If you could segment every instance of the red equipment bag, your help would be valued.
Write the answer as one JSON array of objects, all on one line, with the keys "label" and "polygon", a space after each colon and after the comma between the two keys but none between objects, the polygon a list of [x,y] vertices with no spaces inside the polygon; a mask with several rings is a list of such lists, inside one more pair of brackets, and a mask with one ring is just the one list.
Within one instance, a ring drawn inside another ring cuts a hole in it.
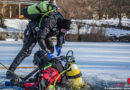
[{"label": "red equipment bag", "polygon": [[[47,89],[50,85],[54,84],[53,83],[56,79],[59,74],[59,71],[57,69],[50,67],[44,70],[40,73],[40,77],[37,77],[41,79],[41,80],[44,79],[45,80],[46,88]],[[41,83],[37,80],[37,82],[33,83],[25,83],[24,86],[25,87],[24,90],[30,90],[30,87],[37,86],[39,85],[37,84]],[[58,83],[62,82],[61,81],[61,76],[59,76],[57,80]]]},{"label": "red equipment bag", "polygon": [[[47,68],[47,69],[42,71],[43,76],[42,79],[44,79],[47,83],[47,85],[48,83],[47,88],[51,85],[52,85],[55,80],[59,74],[58,70],[54,68],[51,67]],[[61,75],[57,80],[57,82],[61,82]]]}]

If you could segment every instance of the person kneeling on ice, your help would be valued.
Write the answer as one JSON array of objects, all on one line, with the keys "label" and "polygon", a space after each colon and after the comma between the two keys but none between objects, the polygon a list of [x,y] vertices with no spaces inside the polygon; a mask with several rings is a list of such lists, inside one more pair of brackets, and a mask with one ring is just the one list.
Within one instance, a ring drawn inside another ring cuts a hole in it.
[{"label": "person kneeling on ice", "polygon": [[[73,51],[71,50],[67,52],[66,56],[54,57],[50,60],[47,54],[44,50],[40,50],[35,53],[33,63],[38,66],[38,67],[26,76],[24,78],[18,77],[12,79],[11,82],[12,85],[20,87],[25,89],[26,90],[46,90],[48,88],[52,88],[56,90],[71,90],[71,88],[74,89],[79,90],[84,87],[84,83],[82,79],[82,75],[77,65],[76,64],[75,59],[73,55]],[[34,78],[29,78],[33,76],[35,73]],[[69,54],[72,53],[72,55]]]},{"label": "person kneeling on ice", "polygon": [[[60,72],[55,68],[53,68],[51,63],[49,63],[49,59],[50,60],[46,52],[42,50],[40,51],[38,51],[35,53],[33,63],[39,67],[40,69],[36,75],[35,74],[34,78],[29,80],[28,82],[24,83],[24,85],[22,85],[22,89],[23,88],[26,90],[45,90],[51,86],[53,84]],[[57,83],[60,83],[62,79],[60,75],[57,80]]]},{"label": "person kneeling on ice", "polygon": [[57,55],[58,57],[61,53],[62,44],[63,44],[62,38],[63,36],[70,28],[71,21],[63,18],[63,16],[54,8],[56,7],[51,4],[50,5],[50,1],[54,1],[55,0],[52,0],[48,1],[43,1],[37,4],[35,4],[24,9],[23,10],[24,16],[30,19],[32,19],[31,20],[28,25],[25,31],[24,32],[24,42],[23,46],[21,50],[17,55],[13,61],[9,68],[9,71],[6,72],[6,78],[13,78],[14,75],[10,72],[14,72],[18,66],[24,59],[25,58],[31,54],[32,50],[38,41],[38,43],[41,49],[46,51],[50,59],[53,57],[54,50],[54,46],[52,41],[52,37],[55,36],[57,37],[57,43],[55,47],[56,49]]}]

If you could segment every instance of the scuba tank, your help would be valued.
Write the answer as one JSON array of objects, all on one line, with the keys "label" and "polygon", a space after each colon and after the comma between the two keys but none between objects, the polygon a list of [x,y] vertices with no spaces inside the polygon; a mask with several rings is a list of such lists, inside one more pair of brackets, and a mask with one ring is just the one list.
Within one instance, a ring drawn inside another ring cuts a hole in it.
[{"label": "scuba tank", "polygon": [[[61,71],[60,74],[59,74],[54,82],[53,86],[55,89],[56,82],[59,76],[63,77],[62,76],[66,78],[64,85],[68,86],[67,87],[67,90],[71,90],[80,89],[84,86],[84,83],[82,79],[82,75],[78,67],[75,62],[75,59],[73,55],[73,51],[71,50],[69,50],[66,55],[67,56],[61,56],[56,58],[59,63],[61,63],[61,64],[63,67],[62,73]],[[71,55],[68,54],[72,53],[71,54]],[[56,64],[55,66],[57,66]],[[60,68],[59,66],[58,68]],[[55,60],[54,61],[55,63]]]},{"label": "scuba tank", "polygon": [[80,71],[78,65],[77,67],[76,63],[71,63],[70,66],[71,66],[70,70],[66,72],[66,77],[67,75],[68,80],[70,83],[73,89],[74,88],[79,89],[83,87],[84,83],[82,79],[82,75]]},{"label": "scuba tank", "polygon": [[[78,66],[76,65],[74,56],[73,55],[73,51],[70,50],[70,52],[69,50],[66,56],[67,61],[66,62],[66,66],[65,64],[66,68],[66,69],[70,69],[66,71],[68,72],[66,72],[66,76],[70,84],[73,89],[81,89],[84,85],[84,83],[82,79],[82,75],[80,71]],[[70,55],[69,57],[69,53],[72,53],[71,57]]]}]

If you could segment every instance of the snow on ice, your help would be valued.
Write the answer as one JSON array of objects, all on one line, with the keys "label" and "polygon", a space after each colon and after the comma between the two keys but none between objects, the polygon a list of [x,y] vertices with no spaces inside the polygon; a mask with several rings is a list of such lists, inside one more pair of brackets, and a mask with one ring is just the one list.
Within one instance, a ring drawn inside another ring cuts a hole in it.
[{"label": "snow on ice", "polygon": [[[94,42],[66,42],[63,47],[62,50],[62,55],[65,55],[68,50],[72,50],[74,51],[74,55],[76,58],[77,65],[78,65],[83,75],[84,80],[92,84],[93,85],[100,85],[101,83],[114,82],[126,82],[128,77],[130,77],[130,43],[117,43],[111,42],[107,43],[98,42],[100,43]],[[21,41],[17,42],[13,41],[9,42],[5,41],[0,41],[0,63],[1,61],[4,65],[9,66],[15,57],[22,47],[22,43]],[[34,53],[38,50],[38,49],[37,45],[33,50],[31,55],[24,60],[20,66],[33,66],[33,64],[32,62]],[[17,74],[22,75],[26,75],[34,69],[17,69],[16,72]],[[7,79],[4,79],[6,71],[5,69],[1,69],[0,72],[0,81],[1,83]],[[56,51],[55,54],[56,56]]]},{"label": "snow on ice", "polygon": [[[78,30],[76,22],[80,22],[85,23],[84,28],[83,26],[80,30],[80,34],[83,34],[87,32],[89,35],[90,31],[91,33],[92,27],[88,25],[90,24],[94,24],[100,26],[103,24],[106,25],[112,25],[117,26],[119,22],[119,20],[117,19],[110,19],[106,20],[71,20],[73,21],[72,26],[73,27],[70,31],[69,33],[75,34],[79,31]],[[130,34],[130,30],[119,29],[115,28],[101,28],[105,31],[105,35],[108,36],[115,36],[119,37],[120,36],[124,36]],[[122,21],[122,25],[125,26],[129,27],[130,25],[130,19],[123,19]],[[98,31],[98,27],[96,27],[97,29]]]}]

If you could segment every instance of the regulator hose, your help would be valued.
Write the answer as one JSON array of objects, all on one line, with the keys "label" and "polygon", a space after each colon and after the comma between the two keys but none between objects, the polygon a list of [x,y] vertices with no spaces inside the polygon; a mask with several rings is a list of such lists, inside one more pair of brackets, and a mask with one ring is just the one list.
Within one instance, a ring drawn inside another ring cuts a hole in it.
[{"label": "regulator hose", "polygon": [[60,73],[56,78],[54,82],[53,89],[54,90],[55,90],[55,87],[57,80],[59,77],[60,76],[71,69],[72,65],[72,62],[69,67],[65,70]]}]

